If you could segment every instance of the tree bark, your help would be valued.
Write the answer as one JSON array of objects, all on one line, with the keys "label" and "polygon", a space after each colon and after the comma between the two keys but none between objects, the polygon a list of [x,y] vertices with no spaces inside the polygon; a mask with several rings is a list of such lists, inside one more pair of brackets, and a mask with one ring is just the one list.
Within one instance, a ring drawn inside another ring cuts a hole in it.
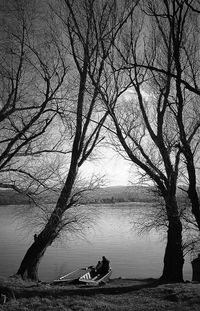
[{"label": "tree bark", "polygon": [[192,205],[192,212],[194,216],[199,229],[200,231],[200,206],[199,199],[196,189],[196,187],[193,187],[189,186],[188,193],[188,195]]},{"label": "tree bark", "polygon": [[71,164],[67,178],[64,186],[58,199],[56,206],[44,228],[27,251],[25,255],[17,272],[17,275],[19,275],[23,278],[26,278],[37,281],[38,279],[38,268],[41,260],[48,246],[50,246],[55,239],[58,235],[60,231],[60,227],[62,227],[62,217],[66,210],[70,208],[72,203],[70,202],[71,192],[76,178],[77,172],[78,163],[78,158],[74,157],[72,152],[72,159]]},{"label": "tree bark", "polygon": [[182,224],[180,220],[180,215],[179,217],[178,212],[177,203],[174,202],[170,207],[167,203],[166,208],[168,212],[168,222],[167,243],[165,251],[164,260],[164,264],[163,271],[162,275],[160,279],[161,282],[167,282],[172,283],[179,282],[183,282],[183,268],[184,260],[182,244]]},{"label": "tree bark", "polygon": [[34,281],[38,281],[38,270],[40,262],[48,246],[50,246],[56,237],[56,230],[55,232],[56,226],[54,229],[52,226],[52,221],[51,217],[49,221],[47,224],[40,234],[34,240],[34,241],[27,251],[23,259],[17,272],[17,275],[19,275],[24,279],[30,279]]},{"label": "tree bark", "polygon": [[198,194],[196,188],[196,175],[194,161],[194,157],[192,152],[190,146],[185,144],[184,149],[183,147],[183,152],[187,162],[187,167],[189,183],[188,194],[188,196],[192,205],[192,212],[194,216],[199,229],[200,231],[200,204]]},{"label": "tree bark", "polygon": [[28,250],[23,259],[19,268],[17,272],[17,275],[19,275],[24,279],[30,279],[34,281],[37,281],[38,279],[38,268],[41,260],[48,245],[43,245],[43,247],[37,244],[39,243],[34,242]]},{"label": "tree bark", "polygon": [[25,255],[17,272],[17,275],[19,275],[23,278],[26,278],[37,281],[38,279],[38,268],[41,260],[48,246],[50,246],[55,239],[58,235],[60,231],[60,227],[62,227],[62,217],[66,210],[71,207],[70,197],[73,185],[76,177],[77,165],[73,164],[70,169],[65,185],[62,190],[57,202],[56,206],[44,228],[27,251]]}]

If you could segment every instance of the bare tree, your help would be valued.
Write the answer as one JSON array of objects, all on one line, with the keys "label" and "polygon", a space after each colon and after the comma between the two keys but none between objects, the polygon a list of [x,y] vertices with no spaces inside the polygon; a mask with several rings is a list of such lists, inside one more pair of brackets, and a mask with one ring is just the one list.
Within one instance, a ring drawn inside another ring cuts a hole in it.
[{"label": "bare tree", "polygon": [[[53,33],[48,26],[48,21],[44,19],[36,1],[29,3],[22,1],[15,0],[2,3],[1,14],[1,30],[0,35],[1,39],[0,62],[0,85],[1,89],[0,102],[0,170],[1,180],[0,187],[5,188],[10,188],[30,195],[38,189],[42,189],[48,185],[53,173],[44,168],[49,164],[50,159],[45,163],[40,161],[42,155],[50,153],[63,152],[62,138],[58,130],[55,138],[55,126],[60,118],[61,104],[60,100],[63,87],[65,87],[65,93],[69,88],[66,83],[66,78],[69,74],[70,68],[69,64],[63,53],[63,49],[59,41],[55,35],[56,29]],[[54,128],[54,139],[50,143],[46,137],[52,136],[52,128]]]},{"label": "bare tree", "polygon": [[[142,65],[145,60],[145,46],[141,37],[145,34],[144,30],[145,24],[138,26],[136,17],[132,14],[129,23],[129,27],[116,45],[115,56],[109,58],[110,71],[112,76],[112,82],[107,79],[107,88],[100,86],[99,90],[108,112],[114,124],[113,132],[115,132],[113,139],[118,150],[138,167],[145,178],[149,178],[157,187],[164,200],[168,224],[167,239],[167,244],[165,252],[163,273],[160,279],[165,282],[183,281],[183,262],[184,264],[182,241],[182,224],[180,218],[176,194],[179,171],[180,159],[181,151],[176,147],[177,139],[177,124],[169,105],[170,95],[171,97],[172,80],[171,76],[157,75],[141,66],[137,66],[138,62]],[[129,88],[129,93],[132,92],[132,98],[128,100],[120,94],[125,88]],[[172,65],[170,54],[164,61],[166,71],[170,70]],[[120,79],[122,73],[126,80],[126,87]],[[161,50],[157,50],[155,55],[159,58]],[[170,45],[171,37],[166,39]],[[137,15],[143,14],[138,9]],[[97,85],[96,81],[92,79],[93,84]]]},{"label": "bare tree", "polygon": [[[165,201],[168,224],[168,241],[164,261],[163,280],[172,281],[183,278],[181,272],[183,263],[181,235],[182,230],[176,197],[177,185],[184,181],[180,176],[187,171],[188,177],[188,188],[187,192],[191,202],[193,215],[199,228],[200,211],[196,180],[196,167],[195,158],[199,151],[199,109],[197,104],[199,93],[199,58],[198,15],[183,1],[148,1],[148,3],[144,2],[145,22],[152,26],[148,32],[145,25],[145,38],[142,44],[140,38],[138,49],[142,53],[139,57],[135,43],[131,43],[131,47],[126,49],[132,52],[132,60],[125,55],[124,51],[118,49],[120,55],[127,64],[123,67],[130,72],[130,78],[138,98],[138,104],[142,118],[142,125],[138,129],[136,121],[128,122],[131,126],[123,128],[125,124],[109,106],[110,112],[116,127],[120,141],[130,159],[134,152],[133,162],[145,171],[157,185]],[[175,205],[168,201],[174,198]],[[173,251],[178,244],[180,250]],[[150,94],[145,99],[144,92]],[[177,238],[177,243],[173,245],[173,240]],[[131,145],[126,144],[127,140],[131,141]],[[173,223],[176,218],[177,224]],[[175,257],[171,256],[172,251]]]},{"label": "bare tree", "polygon": [[[189,7],[180,1],[179,0],[176,5],[170,6],[166,1],[165,9],[168,14],[167,21],[168,19],[168,27],[170,28],[172,40],[172,52],[174,64],[174,68],[176,75],[174,93],[175,91],[176,97],[171,104],[171,108],[176,118],[178,126],[180,141],[179,147],[185,158],[186,162],[188,177],[188,188],[187,192],[192,205],[192,212],[194,215],[199,228],[200,230],[200,204],[198,196],[196,181],[195,154],[199,151],[199,133],[200,123],[199,119],[200,115],[200,111],[197,104],[198,98],[195,94],[188,91],[182,84],[181,80],[190,81],[194,84],[195,88],[199,88],[197,86],[199,82],[199,74],[200,74],[198,66],[199,58],[199,44],[200,44],[198,36],[198,18]],[[157,19],[158,23],[159,26],[159,19]]]},{"label": "bare tree", "polygon": [[[16,274],[33,279],[37,279],[37,270],[41,259],[48,246],[59,236],[64,227],[68,225],[65,221],[68,210],[77,202],[76,194],[74,194],[74,188],[76,181],[78,172],[80,167],[91,154],[93,150],[101,141],[100,131],[108,113],[102,110],[99,97],[99,85],[103,83],[104,77],[102,73],[107,61],[107,59],[112,50],[113,43],[127,20],[131,10],[133,10],[133,4],[127,11],[125,4],[121,7],[119,14],[116,1],[95,1],[85,0],[81,2],[77,1],[64,0],[60,2],[60,7],[56,8],[52,5],[51,7],[54,13],[54,18],[61,22],[60,26],[63,31],[62,35],[63,43],[66,53],[75,66],[73,74],[76,86],[74,90],[74,97],[72,100],[72,109],[75,113],[75,122],[72,137],[72,141],[71,158],[64,185],[61,191],[55,207],[48,220],[36,239],[28,250],[23,259]],[[97,83],[95,86],[91,85],[89,76],[93,77]]]},{"label": "bare tree", "polygon": [[[136,164],[143,178],[150,178],[157,186],[165,202],[165,208],[168,224],[167,246],[165,253],[163,274],[160,280],[167,281],[183,281],[182,273],[183,263],[182,227],[176,194],[178,185],[183,181],[182,176],[187,172],[189,181],[188,194],[192,204],[192,211],[199,226],[199,201],[196,186],[196,179],[195,156],[198,150],[199,142],[199,110],[197,103],[199,92],[199,76],[198,55],[199,51],[198,32],[198,17],[185,1],[161,1],[144,1],[138,14],[144,21],[143,25],[139,24],[135,15],[131,15],[126,33],[121,36],[121,40],[115,44],[115,51],[109,59],[110,75],[106,75],[105,87],[100,86],[100,93],[115,126],[115,134],[118,138],[117,142],[113,137],[117,150],[123,154],[123,149],[129,160]],[[127,100],[120,98],[121,93],[124,88],[129,88],[129,94],[132,90],[132,100],[131,104]],[[130,80],[124,86],[120,79],[122,75]],[[92,78],[93,85],[97,85],[96,81]]]},{"label": "bare tree", "polygon": [[189,1],[190,0],[185,0],[184,3],[193,11],[197,13],[200,13],[200,4],[199,0],[195,0]]},{"label": "bare tree", "polygon": [[[199,149],[199,130],[200,126],[199,117],[200,113],[198,105],[199,89],[199,24],[199,1],[162,1],[161,6],[159,1],[150,1],[144,7],[145,12],[148,16],[148,20],[154,24],[155,29],[152,42],[153,54],[147,52],[145,62],[142,63],[138,61],[134,66],[138,66],[144,68],[153,72],[155,76],[161,75],[167,77],[171,77],[172,81],[172,91],[169,106],[176,120],[178,128],[177,131],[178,137],[176,146],[184,156],[186,164],[188,179],[187,185],[188,187],[187,192],[191,202],[193,215],[194,215],[199,228],[200,228],[200,205],[197,188],[197,176],[196,159],[198,159]],[[171,57],[171,66],[167,68],[161,58],[166,59]],[[157,47],[162,46],[162,54],[158,57]]]}]

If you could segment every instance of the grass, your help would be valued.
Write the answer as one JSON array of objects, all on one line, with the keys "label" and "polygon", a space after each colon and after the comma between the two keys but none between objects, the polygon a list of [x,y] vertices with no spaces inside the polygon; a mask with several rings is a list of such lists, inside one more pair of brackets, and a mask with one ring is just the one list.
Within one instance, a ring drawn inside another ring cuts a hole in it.
[{"label": "grass", "polygon": [[23,311],[32,310],[43,311],[50,310],[59,311],[63,310],[70,311],[90,311],[94,310],[99,311],[148,311],[195,311],[200,310],[200,284],[187,283],[175,284],[168,284],[153,286],[152,280],[133,280],[119,279],[111,280],[107,285],[95,288],[71,285],[63,286],[44,284],[36,284],[15,279],[7,279],[0,279],[0,290],[4,287],[14,292],[16,298],[10,297],[7,303],[0,306],[0,310],[13,311]]}]

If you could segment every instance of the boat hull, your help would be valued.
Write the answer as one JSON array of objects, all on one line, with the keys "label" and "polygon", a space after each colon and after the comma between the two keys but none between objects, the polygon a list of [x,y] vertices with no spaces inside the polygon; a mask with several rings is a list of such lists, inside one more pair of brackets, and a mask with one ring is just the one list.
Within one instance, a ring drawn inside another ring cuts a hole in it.
[{"label": "boat hull", "polygon": [[107,274],[102,276],[103,275],[98,275],[92,278],[91,279],[90,272],[85,273],[84,275],[79,278],[79,281],[88,285],[98,286],[99,285],[105,284],[109,280],[112,273],[112,269],[111,268]]},{"label": "boat hull", "polygon": [[53,284],[64,283],[69,283],[78,282],[81,277],[87,273],[91,271],[90,270],[89,268],[79,268],[81,269],[77,269],[61,277],[60,278],[53,281]]}]

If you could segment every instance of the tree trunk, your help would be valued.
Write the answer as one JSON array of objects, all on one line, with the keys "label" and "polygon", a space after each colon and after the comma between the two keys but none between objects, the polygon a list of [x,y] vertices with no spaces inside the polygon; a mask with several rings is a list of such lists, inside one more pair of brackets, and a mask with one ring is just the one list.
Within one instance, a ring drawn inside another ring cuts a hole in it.
[{"label": "tree trunk", "polygon": [[28,250],[25,255],[17,272],[17,275],[19,275],[24,279],[30,279],[34,281],[37,281],[38,279],[38,268],[42,257],[48,245],[41,247],[38,243],[34,242]]},{"label": "tree trunk", "polygon": [[38,236],[34,241],[27,251],[25,255],[17,272],[17,275],[19,275],[24,279],[30,279],[34,281],[38,281],[38,270],[40,262],[48,246],[50,246],[56,236],[55,235],[55,230],[49,230],[50,223],[48,222],[44,229]]},{"label": "tree trunk", "polygon": [[169,209],[169,205],[167,203],[168,219],[169,223],[167,235],[167,243],[165,251],[163,273],[160,279],[163,282],[167,282],[171,283],[178,282],[183,282],[183,267],[184,261],[182,243],[182,226],[179,215],[178,214],[177,204],[175,203],[170,207],[170,211]]},{"label": "tree trunk", "polygon": [[192,212],[194,216],[199,229],[200,231],[200,209],[199,198],[196,190],[196,186],[195,188],[189,187],[188,194],[190,201],[192,205]]},{"label": "tree trunk", "polygon": [[38,268],[41,260],[48,246],[50,246],[59,234],[60,228],[62,228],[62,222],[63,214],[71,207],[72,203],[70,199],[73,186],[76,178],[77,172],[77,161],[78,161],[77,157],[72,157],[71,164],[67,178],[64,186],[61,192],[57,202],[56,206],[44,228],[37,237],[26,253],[16,274],[19,275],[23,278],[27,278],[33,280],[38,280]]},{"label": "tree trunk", "polygon": [[195,167],[193,159],[193,155],[189,146],[183,150],[187,150],[184,153],[185,156],[187,161],[187,168],[189,180],[189,185],[188,194],[190,201],[192,205],[192,212],[194,216],[199,229],[200,231],[200,204],[198,194],[196,188],[196,176]]}]

